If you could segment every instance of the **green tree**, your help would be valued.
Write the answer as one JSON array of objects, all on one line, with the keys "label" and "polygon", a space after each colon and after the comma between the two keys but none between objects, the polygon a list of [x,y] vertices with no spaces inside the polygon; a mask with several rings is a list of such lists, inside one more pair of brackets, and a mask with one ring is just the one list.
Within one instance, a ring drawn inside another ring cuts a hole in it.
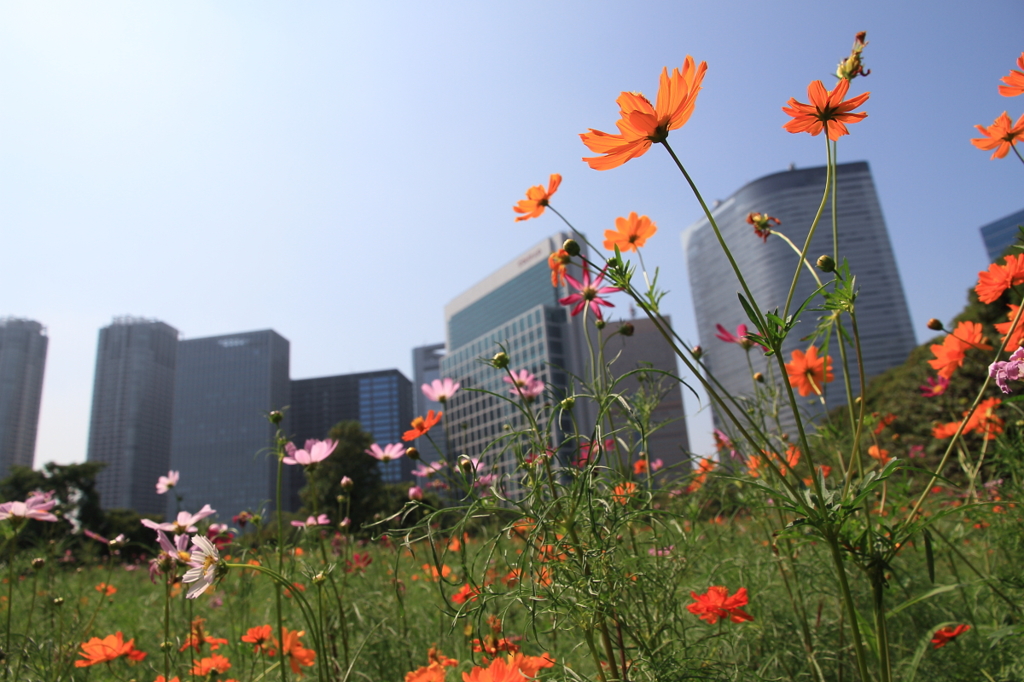
[{"label": "green tree", "polygon": [[[300,492],[304,514],[325,513],[336,523],[343,519],[347,508],[353,531],[368,522],[382,507],[382,484],[377,460],[364,452],[373,443],[372,436],[364,431],[358,421],[342,421],[335,425],[328,434],[328,438],[338,443],[329,458],[306,470],[307,483]],[[345,475],[353,481],[352,490],[343,492],[340,481]],[[339,503],[339,497],[344,495],[347,499]]]}]

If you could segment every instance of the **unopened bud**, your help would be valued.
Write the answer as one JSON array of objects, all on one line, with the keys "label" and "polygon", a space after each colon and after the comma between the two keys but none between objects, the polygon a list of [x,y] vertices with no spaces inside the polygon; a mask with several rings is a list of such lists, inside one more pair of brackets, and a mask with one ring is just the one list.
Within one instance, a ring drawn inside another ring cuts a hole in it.
[{"label": "unopened bud", "polygon": [[415,447],[409,447],[406,451],[406,456],[411,460],[415,461],[420,459],[420,454]]},{"label": "unopened bud", "polygon": [[473,467],[472,460],[468,456],[464,455],[460,455],[458,458],[458,465],[463,471],[467,472],[471,471]]},{"label": "unopened bud", "polygon": [[344,530],[348,529],[351,525],[351,520],[347,517],[338,523],[339,530]]},{"label": "unopened bud", "polygon": [[509,359],[508,355],[504,352],[500,352],[493,356],[492,361],[492,365],[497,369],[503,369],[508,367],[509,363]]},{"label": "unopened bud", "polygon": [[574,407],[575,401],[574,397],[571,396],[566,398],[561,401],[560,405],[563,410],[570,410]]},{"label": "unopened bud", "polygon": [[340,504],[346,501],[346,496],[342,494],[340,494],[336,496],[336,501]]},{"label": "unopened bud", "polygon": [[608,259],[607,263],[607,267],[610,268],[616,268],[619,266],[619,262],[617,258],[613,257]]},{"label": "unopened bud", "polygon": [[635,326],[631,323],[627,322],[620,325],[619,333],[624,336],[629,337],[633,335],[635,331]]},{"label": "unopened bud", "polygon": [[36,557],[32,560],[31,565],[34,570],[41,570],[45,565],[45,559]]},{"label": "unopened bud", "polygon": [[695,360],[700,360],[703,355],[703,350],[701,346],[697,345],[692,348],[691,353]]},{"label": "unopened bud", "polygon": [[824,272],[829,273],[834,272],[836,264],[833,258],[827,254],[820,256],[817,260],[817,267]]},{"label": "unopened bud", "polygon": [[757,372],[753,375],[753,379],[757,382],[760,383],[764,383],[765,379],[763,373],[759,372]]},{"label": "unopened bud", "polygon": [[171,650],[174,646],[173,642],[167,641],[160,643],[159,647],[161,651],[166,651]]},{"label": "unopened bud", "polygon": [[597,319],[595,322],[595,326],[598,330],[602,330],[606,327],[606,322],[602,319]]},{"label": "unopened bud", "polygon": [[324,572],[320,572],[315,575],[312,579],[313,584],[318,585],[322,584],[326,579]]},{"label": "unopened bud", "polygon": [[941,331],[944,327],[943,323],[939,320],[935,318],[930,318],[927,323],[927,328],[936,331]]},{"label": "unopened bud", "polygon": [[354,485],[353,480],[347,476],[343,476],[340,482],[340,485],[343,490],[348,491],[352,489]]},{"label": "unopened bud", "polygon": [[59,607],[63,605],[65,600],[61,597],[56,597],[58,598],[54,598],[52,602],[54,606]]},{"label": "unopened bud", "polygon": [[284,415],[281,411],[276,410],[270,412],[268,416],[269,421],[274,424],[277,425],[281,423]]},{"label": "unopened bud", "polygon": [[507,431],[505,432],[511,431],[511,425],[507,423],[506,423],[502,425],[502,427],[503,431]]},{"label": "unopened bud", "polygon": [[423,490],[418,486],[411,486],[408,491],[408,496],[410,500],[414,501],[418,501],[422,500],[423,496]]},{"label": "unopened bud", "polygon": [[579,255],[581,250],[579,244],[573,239],[568,239],[562,244],[562,249],[566,251],[570,257],[575,257]]}]

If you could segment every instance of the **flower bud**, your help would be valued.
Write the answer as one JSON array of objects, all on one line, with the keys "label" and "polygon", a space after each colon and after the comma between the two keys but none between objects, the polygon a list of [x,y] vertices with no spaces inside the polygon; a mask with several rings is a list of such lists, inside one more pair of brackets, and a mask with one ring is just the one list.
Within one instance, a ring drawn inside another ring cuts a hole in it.
[{"label": "flower bud", "polygon": [[597,319],[595,322],[595,326],[598,330],[602,330],[606,327],[606,322],[602,319]]},{"label": "flower bud", "polygon": [[509,363],[509,359],[508,355],[504,352],[500,352],[493,356],[491,364],[494,368],[499,369],[504,369],[508,367]]},{"label": "flower bud", "polygon": [[32,560],[31,565],[34,570],[41,570],[45,565],[45,559],[36,557]]},{"label": "flower bud", "polygon": [[828,254],[820,256],[817,260],[817,267],[824,272],[829,273],[834,272],[836,264],[833,258],[827,255]]},{"label": "flower bud", "polygon": [[276,410],[270,412],[268,416],[269,421],[274,424],[277,425],[281,423],[284,415],[281,411]]},{"label": "flower bud", "polygon": [[353,489],[354,484],[353,480],[347,476],[343,476],[340,482],[341,488],[346,491]]},{"label": "flower bud", "polygon": [[701,346],[697,345],[692,348],[691,353],[695,360],[700,360],[703,355],[703,350]]},{"label": "flower bud", "polygon": [[610,268],[616,268],[619,266],[619,262],[617,258],[613,257],[608,259],[607,263],[607,267]]},{"label": "flower bud", "polygon": [[318,585],[322,584],[326,580],[326,576],[322,571],[312,577],[313,584]]},{"label": "flower bud", "polygon": [[342,494],[340,494],[336,496],[336,502],[340,504],[345,502],[346,498],[346,496]]},{"label": "flower bud", "polygon": [[755,372],[757,373],[754,373],[753,378],[756,382],[760,383],[764,383],[765,379],[763,373],[759,372]]},{"label": "flower bud", "polygon": [[574,407],[575,401],[574,397],[571,396],[566,398],[561,401],[560,405],[563,410],[570,410]]},{"label": "flower bud", "polygon": [[175,644],[169,641],[165,641],[160,644],[161,651],[165,651],[172,650]]},{"label": "flower bud", "polygon": [[562,244],[562,249],[566,251],[570,257],[575,257],[579,255],[581,251],[578,243],[573,239],[568,239]]},{"label": "flower bud", "polygon": [[423,490],[418,486],[411,486],[408,491],[408,496],[410,500],[415,501],[421,501],[423,497]]},{"label": "flower bud", "polygon": [[52,602],[54,606],[59,607],[63,605],[64,601],[65,600],[61,597],[56,597],[58,598],[54,598]]},{"label": "flower bud", "polygon": [[339,530],[347,530],[351,525],[351,520],[347,517],[338,523]]},{"label": "flower bud", "polygon": [[458,465],[463,471],[468,472],[472,471],[473,465],[472,460],[468,456],[464,455],[460,455],[458,458]]},{"label": "flower bud", "polygon": [[635,331],[634,324],[626,322],[620,326],[619,333],[623,336],[629,337],[633,335]]},{"label": "flower bud", "polygon": [[406,456],[411,460],[416,461],[420,459],[420,454],[415,447],[409,447],[406,451]]},{"label": "flower bud", "polygon": [[930,318],[927,323],[927,328],[931,330],[937,331],[941,331],[944,327],[943,323],[939,320],[935,318]]}]

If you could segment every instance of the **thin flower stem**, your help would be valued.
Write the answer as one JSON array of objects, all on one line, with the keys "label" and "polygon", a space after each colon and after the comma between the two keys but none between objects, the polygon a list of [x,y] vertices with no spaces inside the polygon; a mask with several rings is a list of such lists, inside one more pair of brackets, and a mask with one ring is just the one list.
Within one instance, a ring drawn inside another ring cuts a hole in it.
[{"label": "thin flower stem", "polygon": [[846,574],[845,566],[837,538],[830,533],[826,538],[829,545],[839,581],[843,600],[850,622],[854,643],[854,649],[860,678],[862,682],[870,682],[871,678],[868,671],[867,662],[859,627],[858,618]]},{"label": "thin flower stem", "polygon": [[823,286],[821,280],[817,272],[807,259],[802,254],[801,249],[797,247],[793,241],[781,232],[773,229],[772,234],[777,236],[787,243],[794,252],[801,257],[802,262],[808,271],[815,280],[819,287]]},{"label": "thin flower stem", "polygon": [[[821,202],[810,227],[800,256],[801,260],[806,259],[810,244],[822,216],[829,194],[830,187],[835,183],[831,147],[826,136],[827,150],[827,166],[826,187]],[[785,321],[788,316],[789,312],[799,279],[801,270],[800,264],[797,265],[788,294],[782,317]]]},{"label": "thin flower stem", "polygon": [[[283,451],[282,439],[278,430],[276,454],[278,460],[276,490],[276,508],[278,564],[278,573],[283,575],[284,555],[284,539],[282,509],[281,503],[282,499]],[[281,677],[282,682],[287,682],[287,667],[284,663],[286,655],[284,651],[284,632],[282,606],[282,589],[280,583],[275,580],[276,615],[280,645],[279,650]]]},{"label": "thin flower stem", "polygon": [[1020,151],[1017,148],[1015,144],[1014,144],[1012,145],[1011,145],[1015,153],[1021,161],[1023,164],[1024,162],[1024,156],[1022,156]]},{"label": "thin flower stem", "polygon": [[[6,608],[7,606],[6,640],[4,650],[4,654],[9,656],[10,648],[12,623],[11,621],[13,609],[14,560],[19,527],[16,528],[14,536],[9,540],[8,545],[10,548],[8,559],[8,594]],[[10,665],[4,665],[5,679],[9,678],[10,670]]]},{"label": "thin flower stem", "polygon": [[[104,601],[105,594],[101,593],[97,606],[83,631],[83,632],[87,637],[89,634],[92,626]],[[108,555],[109,566],[104,584],[109,585],[112,575],[114,567],[114,558],[112,553]]]},{"label": "thin flower stem", "polygon": [[171,581],[168,575],[164,577],[165,585],[164,626],[164,638],[161,646],[164,656],[164,676],[165,680],[170,680],[170,626],[170,605]]},{"label": "thin flower stem", "polygon": [[857,467],[859,475],[863,478],[863,465],[860,450],[860,444],[866,412],[866,388],[865,369],[863,363],[863,356],[855,312],[850,311],[851,323],[859,372],[860,392],[861,400],[859,406],[859,410],[850,461],[847,469],[842,498],[844,499],[849,490],[852,483],[851,471],[855,462]]}]

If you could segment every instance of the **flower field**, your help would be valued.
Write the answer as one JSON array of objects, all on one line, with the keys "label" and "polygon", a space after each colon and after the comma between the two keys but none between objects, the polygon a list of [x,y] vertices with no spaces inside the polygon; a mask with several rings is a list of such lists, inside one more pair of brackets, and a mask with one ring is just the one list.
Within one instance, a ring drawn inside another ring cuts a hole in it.
[{"label": "flower field", "polygon": [[[39,488],[0,505],[3,552],[3,675],[6,680],[344,680],[448,682],[761,680],[878,681],[1024,679],[1024,509],[1018,503],[1024,483],[1024,414],[1016,395],[1024,380],[1024,324],[1020,324],[1024,258],[1018,247],[984,271],[958,319],[928,323],[937,336],[870,385],[851,385],[849,368],[861,363],[856,276],[840,253],[835,209],[837,145],[867,113],[871,93],[852,94],[870,73],[863,63],[867,35],[860,33],[830,86],[812,80],[806,102],[788,99],[786,130],[824,141],[829,176],[814,223],[795,227],[760,212],[748,216],[750,240],[785,239],[794,253],[789,298],[769,307],[751,290],[685,164],[668,143],[696,108],[708,67],[687,55],[681,67],[662,70],[655,102],[636,92],[622,92],[614,134],[593,129],[581,135],[590,169],[610,172],[649,153],[668,153],[729,257],[749,322],[732,331],[720,326],[717,340],[768,359],[766,372],[752,372],[750,395],[726,394],[702,361],[708,351],[679,338],[660,311],[658,274],[645,268],[642,251],[663,238],[650,216],[618,217],[597,248],[555,206],[562,178],[556,173],[514,205],[515,220],[561,220],[574,236],[549,258],[552,282],[573,289],[560,302],[587,334],[588,370],[565,387],[550,386],[514,363],[512,350],[500,344],[480,361],[504,380],[505,391],[491,394],[515,413],[480,459],[453,451],[444,410],[415,417],[401,443],[374,443],[365,449],[364,466],[420,455],[408,442],[427,437],[450,458],[418,462],[418,481],[391,512],[362,519],[356,480],[322,476],[343,445],[331,439],[295,446],[281,430],[269,448],[281,481],[286,467],[301,467],[307,475],[306,508],[295,518],[259,510],[218,510],[190,502],[173,520],[142,519],[139,534],[106,538],[80,523],[74,493]],[[633,325],[606,320],[616,293],[645,313],[709,397],[722,428],[715,431],[716,455],[673,467],[648,456],[648,438],[661,427],[651,416],[673,374],[652,368],[619,367],[605,345],[610,334],[632,335]],[[1016,154],[1024,123],[1004,113],[970,142],[996,159]],[[477,390],[449,378],[421,387],[427,397],[445,406],[456,392]],[[1024,94],[1024,53],[997,87],[1007,99]],[[787,354],[782,345],[801,318],[816,320],[815,333]],[[833,253],[807,253],[818,229],[833,233]],[[174,471],[154,482],[160,494],[173,495],[180,476]],[[794,297],[800,277],[814,278],[817,288],[808,301]],[[640,391],[622,389],[628,377],[640,379]]]}]

